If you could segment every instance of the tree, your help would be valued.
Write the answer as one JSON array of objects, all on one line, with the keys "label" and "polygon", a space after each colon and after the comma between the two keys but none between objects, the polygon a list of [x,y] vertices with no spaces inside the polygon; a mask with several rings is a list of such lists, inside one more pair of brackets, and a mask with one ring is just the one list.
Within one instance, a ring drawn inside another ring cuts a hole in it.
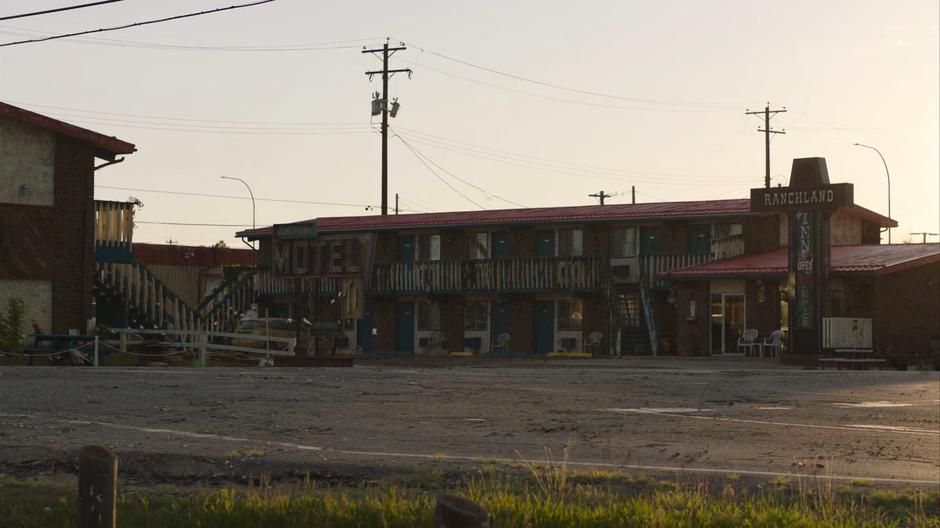
[{"label": "tree", "polygon": [[219,240],[219,241],[215,243],[210,247],[215,248],[228,248],[228,247],[224,240]]}]

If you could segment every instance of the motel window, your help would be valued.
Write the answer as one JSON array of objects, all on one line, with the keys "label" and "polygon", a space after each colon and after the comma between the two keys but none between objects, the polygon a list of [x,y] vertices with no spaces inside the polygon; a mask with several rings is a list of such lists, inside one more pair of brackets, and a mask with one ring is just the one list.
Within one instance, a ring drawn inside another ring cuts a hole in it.
[{"label": "motel window", "polygon": [[582,302],[579,298],[575,300],[562,300],[558,301],[558,331],[580,331],[582,326],[583,313]]},{"label": "motel window", "polygon": [[471,259],[488,259],[490,255],[489,248],[489,233],[470,233],[468,239],[468,257]]},{"label": "motel window", "polygon": [[633,227],[619,227],[611,229],[611,256],[615,258],[632,257],[636,256],[636,229]]},{"label": "motel window", "polygon": [[464,331],[486,331],[488,318],[488,303],[484,301],[468,301],[465,306],[465,314]]},{"label": "motel window", "polygon": [[583,231],[580,229],[560,229],[558,232],[558,256],[568,257],[575,256],[583,256]]},{"label": "motel window", "polygon": [[426,234],[418,236],[418,251],[417,260],[422,261],[436,261],[440,260],[440,235],[436,234]]},{"label": "motel window", "polygon": [[741,236],[743,235],[743,225],[739,223],[728,223],[724,224],[714,224],[714,240],[723,240]]},{"label": "motel window", "polygon": [[440,311],[438,302],[428,301],[417,301],[417,331],[440,331]]}]

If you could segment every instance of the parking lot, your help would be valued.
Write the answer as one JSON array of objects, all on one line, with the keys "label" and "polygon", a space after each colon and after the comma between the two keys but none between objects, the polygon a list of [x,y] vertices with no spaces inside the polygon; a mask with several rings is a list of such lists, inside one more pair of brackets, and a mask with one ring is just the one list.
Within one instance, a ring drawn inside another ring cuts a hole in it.
[{"label": "parking lot", "polygon": [[566,450],[571,469],[601,469],[696,478],[710,475],[801,478],[816,475],[839,481],[867,480],[876,484],[935,487],[940,480],[940,374],[933,372],[800,370],[752,361],[674,359],[465,361],[454,358],[430,364],[404,360],[328,369],[0,367],[0,473],[17,476],[70,470],[77,447],[94,442],[112,446],[121,458],[121,472],[126,478],[152,482],[218,482],[264,474],[276,479],[305,474],[333,474],[343,478],[372,478],[384,472],[433,467],[471,468],[530,459],[560,458]]}]

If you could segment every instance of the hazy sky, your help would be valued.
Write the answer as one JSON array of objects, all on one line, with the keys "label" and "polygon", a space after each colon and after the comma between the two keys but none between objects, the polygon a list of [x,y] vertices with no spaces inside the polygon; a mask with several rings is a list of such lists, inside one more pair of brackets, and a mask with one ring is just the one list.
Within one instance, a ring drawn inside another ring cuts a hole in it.
[{"label": "hazy sky", "polygon": [[[787,132],[772,139],[773,185],[787,182],[793,157],[825,156],[832,182],[854,182],[856,202],[886,215],[886,172],[876,152],[852,145],[857,141],[880,148],[891,172],[893,216],[901,223],[892,239],[899,243],[909,232],[940,232],[940,158],[938,1],[572,1],[326,2],[280,0],[263,6],[85,37],[0,48],[0,99],[135,143],[139,149],[125,163],[98,171],[96,198],[121,200],[133,195],[144,201],[135,238],[140,241],[208,244],[223,238],[232,246],[235,227],[170,226],[143,221],[251,225],[251,204],[241,183],[219,179],[223,175],[247,180],[257,199],[257,225],[328,216],[368,214],[364,204],[380,204],[380,138],[370,126],[370,100],[381,79],[370,82],[363,73],[381,63],[359,49],[380,45],[386,36],[409,47],[394,56],[393,67],[414,69],[414,77],[394,76],[389,95],[400,98],[401,110],[391,126],[412,149],[396,137],[390,138],[390,193],[400,192],[403,210],[469,210],[509,207],[589,204],[597,190],[624,193],[610,202],[629,201],[630,186],[636,185],[638,201],[744,198],[764,181],[764,146],[758,118],[743,113],[770,104],[789,109],[773,119],[772,126]],[[113,25],[232,5],[239,0],[128,0],[114,4],[52,15],[0,22],[0,42]],[[0,16],[79,3],[63,0],[0,0]],[[143,190],[228,195],[239,199],[160,194]],[[260,198],[350,204],[346,206],[265,201]]]}]

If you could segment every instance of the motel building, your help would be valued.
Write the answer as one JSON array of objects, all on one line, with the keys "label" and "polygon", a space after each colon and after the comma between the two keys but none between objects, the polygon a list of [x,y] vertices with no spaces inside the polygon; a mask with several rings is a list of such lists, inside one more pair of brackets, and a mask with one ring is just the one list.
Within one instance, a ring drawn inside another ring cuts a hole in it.
[{"label": "motel building", "polygon": [[[260,316],[303,318],[312,321],[319,353],[336,350],[378,354],[439,355],[456,352],[492,356],[523,356],[585,351],[594,355],[758,355],[759,350],[738,348],[738,340],[754,327],[761,342],[777,330],[788,330],[787,264],[788,224],[786,213],[753,211],[749,199],[695,201],[322,218],[238,232],[237,236],[259,242],[256,288]],[[854,334],[874,321],[875,345],[901,355],[915,349],[925,349],[938,332],[938,244],[880,246],[880,232],[897,222],[852,203],[828,214],[833,257],[832,313],[854,317]],[[905,313],[892,308],[903,299],[918,299]]]}]

